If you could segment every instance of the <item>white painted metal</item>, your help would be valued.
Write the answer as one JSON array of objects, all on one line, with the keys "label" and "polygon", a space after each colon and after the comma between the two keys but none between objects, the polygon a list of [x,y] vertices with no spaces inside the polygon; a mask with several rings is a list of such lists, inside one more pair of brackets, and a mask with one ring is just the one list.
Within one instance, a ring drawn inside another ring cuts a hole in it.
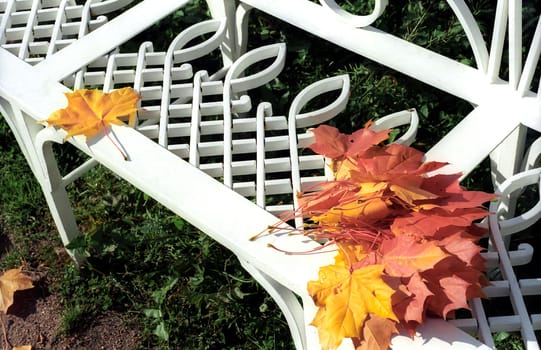
[{"label": "white painted metal", "polygon": [[375,2],[373,11],[368,15],[354,15],[348,12],[343,10],[334,0],[320,0],[320,3],[327,9],[328,9],[338,16],[340,19],[351,25],[355,27],[365,27],[371,25],[378,17],[382,15],[385,9],[388,4],[388,0],[376,0]]},{"label": "white painted metal", "polygon": [[[301,178],[299,166],[300,164],[298,150],[297,128],[303,128],[316,125],[327,121],[333,118],[345,108],[350,91],[349,77],[345,75],[329,78],[319,81],[307,87],[296,96],[291,105],[288,118],[289,144],[291,164],[292,184],[292,191],[294,194],[302,192]],[[315,111],[301,113],[301,110],[313,99],[334,90],[339,90],[340,94],[332,103]],[[301,217],[295,217],[295,226],[300,229],[303,225],[303,221]],[[294,198],[294,210],[299,209],[298,198],[295,194]],[[332,179],[332,174],[325,174],[329,177]]]},{"label": "white painted metal", "polygon": [[[348,49],[468,101],[475,106],[472,112],[428,153],[426,158],[453,163],[445,170],[469,172],[491,153],[496,186],[501,183],[502,199],[491,206],[493,213],[488,222],[494,251],[484,253],[488,268],[503,275],[485,290],[492,298],[508,298],[514,307],[512,315],[496,316],[488,315],[481,300],[472,300],[472,317],[448,322],[428,320],[413,340],[401,334],[393,339],[393,349],[486,349],[493,346],[492,331],[520,331],[528,349],[540,349],[533,331],[541,329],[541,315],[528,312],[523,296],[541,295],[541,281],[533,279],[517,280],[512,267],[529,263],[534,253],[531,245],[521,243],[516,251],[508,251],[501,238],[531,226],[541,215],[541,202],[515,218],[512,206],[522,187],[539,184],[538,161],[541,147],[535,141],[523,158],[526,128],[541,131],[541,100],[538,87],[532,87],[541,51],[541,19],[538,24],[524,64],[522,64],[522,1],[498,0],[490,51],[484,43],[474,17],[463,0],[448,0],[470,42],[478,68],[472,68],[369,26],[383,13],[388,1],[376,1],[372,15],[358,16],[346,13],[332,0],[322,0],[322,6],[306,0],[207,0],[214,18],[182,31],[166,52],[154,52],[152,43],[143,43],[136,53],[121,53],[116,47],[187,2],[183,0],[144,1],[110,20],[103,15],[129,4],[131,0],[88,1],[82,6],[70,0],[0,0],[0,107],[45,194],[63,242],[67,244],[79,233],[64,187],[97,163],[103,164],[236,253],[246,270],[268,290],[285,314],[297,349],[318,349],[317,331],[310,324],[316,309],[306,291],[306,282],[317,277],[318,268],[333,261],[332,248],[315,255],[287,255],[267,248],[268,242],[289,251],[309,251],[320,244],[280,230],[252,242],[246,238],[277,223],[276,215],[296,209],[295,194],[329,178],[323,157],[299,153],[314,140],[306,129],[332,118],[344,108],[350,90],[347,76],[335,76],[308,86],[293,100],[287,116],[274,115],[271,104],[252,100],[250,91],[272,80],[283,68],[286,53],[285,44],[271,45],[246,52],[249,9],[256,8]],[[114,126],[112,131],[127,152],[130,160],[124,162],[105,139],[88,142],[81,136],[67,140],[92,158],[73,172],[62,177],[51,150],[51,142],[63,143],[65,132],[39,126],[35,123],[66,104],[62,92],[93,85],[108,91],[128,84],[142,95],[137,130]],[[415,109],[394,113],[375,121],[374,129],[411,125],[395,142],[412,144],[419,122]],[[221,46],[224,67],[213,73],[196,68],[190,63]],[[333,103],[314,111],[304,112],[307,102],[329,91],[341,92]],[[509,55],[509,83],[499,76],[506,41]],[[210,38],[190,47],[184,47],[202,33]],[[246,70],[265,59],[267,66],[254,73]],[[486,346],[454,326],[476,334]],[[231,210],[223,211],[223,202]]]}]

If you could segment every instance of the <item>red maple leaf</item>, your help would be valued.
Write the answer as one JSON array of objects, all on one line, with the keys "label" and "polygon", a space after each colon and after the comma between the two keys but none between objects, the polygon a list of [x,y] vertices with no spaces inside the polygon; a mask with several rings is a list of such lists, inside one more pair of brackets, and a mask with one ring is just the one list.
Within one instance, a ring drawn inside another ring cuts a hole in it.
[{"label": "red maple leaf", "polygon": [[335,160],[339,160],[345,157],[354,157],[358,156],[366,151],[371,147],[380,143],[388,139],[390,130],[375,131],[370,128],[370,122],[364,128],[359,130],[350,135],[340,133],[338,129],[327,125],[321,125],[314,129],[310,130],[315,135],[315,142],[309,146],[314,152]]},{"label": "red maple leaf", "polygon": [[436,238],[444,235],[449,228],[453,228],[452,233],[455,227],[460,227],[465,228],[471,226],[473,220],[484,218],[487,214],[487,211],[481,208],[470,208],[458,209],[448,212],[439,208],[426,211],[422,210],[417,212],[410,212],[407,216],[395,218],[391,226],[392,231],[398,235],[403,234],[414,235],[420,237],[427,237]]},{"label": "red maple leaf", "polygon": [[429,209],[436,206],[439,207],[443,207],[448,210],[463,208],[471,208],[478,207],[489,201],[490,201],[497,197],[496,195],[479,191],[469,191],[460,186],[458,180],[461,176],[461,174],[440,174],[426,178],[423,183],[422,188],[438,196],[438,200],[434,202],[430,200],[418,203],[424,208]]},{"label": "red maple leaf", "polygon": [[462,308],[469,309],[467,301],[475,297],[486,297],[482,289],[487,283],[486,278],[482,272],[466,264],[456,257],[450,257],[436,265],[433,269],[423,272],[421,275],[426,279],[428,288],[435,294],[427,299],[427,311],[439,316],[445,318],[450,314],[452,315],[454,311]]},{"label": "red maple leaf", "polygon": [[[402,298],[397,298],[393,303],[393,310],[401,322],[402,326],[413,336],[416,327],[424,322],[426,314],[426,302],[427,298],[434,295],[426,285],[426,281],[419,273],[415,273],[408,278],[402,278],[401,280],[409,294],[402,294]],[[398,297],[400,293],[396,293]]]}]

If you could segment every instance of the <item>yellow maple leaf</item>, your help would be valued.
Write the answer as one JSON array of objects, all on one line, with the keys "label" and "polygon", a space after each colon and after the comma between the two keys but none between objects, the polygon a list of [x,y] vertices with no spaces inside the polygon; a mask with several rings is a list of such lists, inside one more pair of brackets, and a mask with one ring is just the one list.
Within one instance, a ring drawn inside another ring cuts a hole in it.
[{"label": "yellow maple leaf", "polygon": [[16,291],[24,290],[34,288],[30,277],[22,273],[21,269],[11,269],[4,272],[0,277],[0,311],[6,314],[8,309],[13,303],[13,296]]},{"label": "yellow maple leaf", "polygon": [[384,282],[381,277],[384,267],[383,265],[370,265],[351,271],[349,266],[335,264],[322,267],[319,272],[319,280],[308,282],[308,291],[319,308],[312,325],[317,326],[321,345],[323,349],[336,349],[341,343],[344,338],[352,338],[361,337],[363,327],[369,313],[375,314],[381,317],[396,321],[398,321],[392,309],[391,297],[395,291]]},{"label": "yellow maple leaf", "polygon": [[390,211],[389,207],[391,203],[383,199],[376,197],[364,201],[358,200],[352,201],[330,209],[321,215],[313,216],[309,218],[321,225],[337,225],[342,222],[357,220],[361,218],[378,219],[382,219],[389,215]]},{"label": "yellow maple leaf", "polygon": [[133,125],[138,101],[141,97],[130,88],[126,87],[109,93],[105,93],[96,89],[91,90],[87,89],[76,90],[70,93],[65,94],[68,100],[68,106],[52,113],[49,118],[39,122],[47,122],[49,126],[58,126],[67,131],[66,139],[75,135],[84,135],[88,138],[94,137],[102,132],[106,132],[109,125],[112,124],[122,125],[123,123],[119,118],[124,117],[128,117],[130,125]]}]

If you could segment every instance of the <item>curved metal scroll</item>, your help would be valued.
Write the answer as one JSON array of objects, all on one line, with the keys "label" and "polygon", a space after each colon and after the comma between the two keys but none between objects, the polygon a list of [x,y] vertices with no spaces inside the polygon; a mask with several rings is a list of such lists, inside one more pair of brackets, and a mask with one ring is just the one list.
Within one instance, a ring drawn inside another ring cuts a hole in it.
[{"label": "curved metal scroll", "polygon": [[[297,136],[297,129],[314,125],[330,120],[345,108],[348,100],[350,88],[350,83],[348,75],[340,75],[315,82],[304,89],[297,95],[293,101],[289,110],[288,123],[290,142],[290,153],[291,163],[292,185],[294,194],[302,191],[300,174],[298,148],[307,146],[314,137],[310,134],[305,134]],[[310,112],[301,113],[301,110],[313,99],[324,94],[336,90],[340,90],[339,96],[332,102],[326,106]],[[303,221],[301,217],[297,217],[294,224],[298,227],[302,227]],[[296,195],[294,197],[294,208],[298,209],[298,199]],[[302,142],[302,138],[304,138],[306,142]]]},{"label": "curved metal scroll", "polygon": [[410,124],[408,128],[401,136],[394,140],[394,143],[402,144],[408,146],[412,144],[415,140],[417,132],[419,125],[419,118],[416,109],[409,109],[403,111],[397,112],[380,118],[375,121],[372,127],[376,131],[384,129],[391,129]]},{"label": "curved metal scroll", "polygon": [[[223,96],[223,116],[224,120],[223,149],[224,184],[231,188],[233,180],[231,165],[232,161],[232,114],[231,103],[234,94],[255,88],[263,85],[275,78],[281,71],[285,63],[286,48],[285,44],[274,44],[255,49],[245,54],[233,63],[228,72],[224,81]],[[247,68],[257,63],[271,58],[275,58],[267,67],[253,74],[246,76],[243,75]]]},{"label": "curved metal scroll", "polygon": [[[165,147],[168,145],[167,129],[169,120],[169,108],[171,88],[173,81],[174,68],[173,67],[175,63],[187,62],[196,58],[201,57],[209,53],[218,48],[222,41],[225,34],[225,21],[219,20],[209,20],[192,26],[185,30],[174,39],[167,51],[164,66],[164,74],[160,113],[159,144]],[[200,36],[209,33],[213,33],[213,35],[202,43],[187,47],[183,47],[194,39]],[[191,65],[183,65],[178,70],[189,72],[190,77],[192,73]]]},{"label": "curved metal scroll", "polygon": [[344,21],[355,27],[365,27],[370,25],[382,15],[385,9],[388,4],[388,0],[375,0],[374,10],[368,15],[354,15],[344,10],[333,0],[320,0],[320,3],[326,8],[330,10],[340,17]]}]

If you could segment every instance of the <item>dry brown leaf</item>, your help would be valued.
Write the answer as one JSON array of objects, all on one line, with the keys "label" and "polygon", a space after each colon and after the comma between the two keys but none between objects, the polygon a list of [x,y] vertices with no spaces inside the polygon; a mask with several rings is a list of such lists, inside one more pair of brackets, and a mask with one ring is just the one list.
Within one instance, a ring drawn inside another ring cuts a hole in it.
[{"label": "dry brown leaf", "polygon": [[363,330],[363,340],[360,347],[355,350],[385,350],[389,349],[392,335],[398,333],[395,321],[380,317],[376,314],[370,314],[369,319],[365,323]]},{"label": "dry brown leaf", "polygon": [[21,346],[16,346],[11,349],[13,350],[32,350],[32,346],[30,345],[23,345]]},{"label": "dry brown leaf", "polygon": [[13,296],[16,291],[24,290],[34,288],[30,277],[22,273],[21,269],[11,269],[4,272],[0,277],[0,312],[6,313],[9,308],[13,303]]}]

